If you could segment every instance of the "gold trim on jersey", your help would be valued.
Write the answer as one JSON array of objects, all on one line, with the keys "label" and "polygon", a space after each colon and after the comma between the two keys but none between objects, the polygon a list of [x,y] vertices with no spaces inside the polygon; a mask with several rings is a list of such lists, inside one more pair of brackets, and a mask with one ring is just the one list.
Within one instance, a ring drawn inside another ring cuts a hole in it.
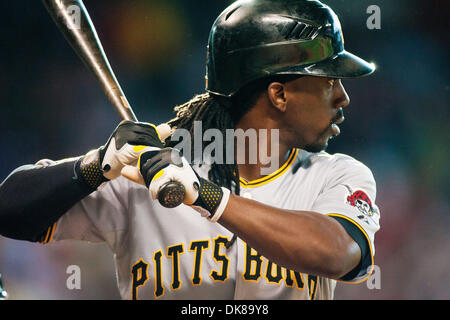
[{"label": "gold trim on jersey", "polygon": [[171,246],[170,245],[167,249],[167,257],[170,257],[172,260],[172,278],[171,287],[172,291],[178,290],[181,287],[182,283],[180,276],[180,271],[181,267],[180,262],[180,256],[185,253],[184,247],[183,243],[182,243]]},{"label": "gold trim on jersey", "polygon": [[373,271],[374,267],[374,257],[372,245],[369,237],[362,227],[356,222],[350,218],[341,214],[327,214],[327,216],[337,217],[342,218],[352,223],[362,232],[366,239],[369,245],[369,247],[371,258],[371,267],[370,271],[366,277],[361,280],[356,282],[340,280],[335,280],[344,283],[358,284],[363,282],[367,280],[369,278]]},{"label": "gold trim on jersey", "polygon": [[305,282],[302,273],[285,268],[284,268],[286,272],[285,271],[285,275],[284,279],[286,287],[288,287],[293,288],[296,282],[296,288],[299,290],[304,290],[305,288]]},{"label": "gold trim on jersey", "polygon": [[[201,285],[203,280],[201,272],[202,270],[202,263],[203,259],[204,251],[209,249],[210,248],[209,239],[203,239],[205,240],[201,240],[191,241],[189,247],[189,252],[193,252],[195,254],[194,258],[193,269],[191,280],[191,284],[194,286],[198,286]],[[195,246],[193,245],[196,244]],[[198,260],[196,259],[199,258]]]},{"label": "gold trim on jersey", "polygon": [[[149,279],[148,273],[148,269],[149,263],[148,263],[141,257],[137,262],[133,264],[130,270],[130,274],[132,275],[131,286],[131,300],[139,300],[138,295],[138,289],[141,287],[145,286],[145,285]],[[140,284],[136,285],[136,281],[140,281],[138,282],[144,281]],[[143,267],[138,267],[136,266],[140,265]],[[134,271],[136,267],[136,275]],[[145,269],[145,275],[143,272]]]},{"label": "gold trim on jersey", "polygon": [[245,242],[245,251],[244,270],[242,274],[242,278],[246,281],[253,282],[258,282],[262,276],[262,272],[263,264],[265,259],[258,251],[251,247]]},{"label": "gold trim on jersey", "polygon": [[318,282],[319,280],[317,276],[309,275],[308,275],[307,279],[308,283],[307,283],[309,291],[309,298],[310,300],[314,300],[316,296],[318,290],[319,282]]},{"label": "gold trim on jersey", "polygon": [[161,250],[157,250],[159,251],[155,251],[153,256],[154,268],[155,275],[154,278],[155,285],[154,296],[156,299],[164,295],[165,291],[164,283],[163,278],[163,272],[162,263],[163,251]]},{"label": "gold trim on jersey", "polygon": [[44,245],[50,243],[52,241],[55,229],[56,229],[56,224],[57,224],[56,222],[52,224],[53,225],[49,227],[46,234],[42,239],[40,242],[40,244]]},{"label": "gold trim on jersey", "polygon": [[[266,269],[263,273],[263,277],[267,280],[267,283],[279,285],[282,283],[283,277],[283,268],[280,266],[267,259]],[[274,276],[273,274],[275,270],[276,275]]]},{"label": "gold trim on jersey", "polygon": [[274,180],[279,177],[287,171],[294,162],[298,154],[299,150],[297,149],[292,149],[288,158],[288,159],[285,164],[276,171],[273,173],[269,175],[262,178],[250,181],[246,181],[244,178],[240,177],[240,185],[243,187],[248,188],[257,187],[267,183]]},{"label": "gold trim on jersey", "polygon": [[[229,276],[230,260],[226,254],[226,244],[230,241],[229,237],[219,235],[213,239],[213,258],[216,263],[221,263],[221,269],[220,271],[213,269],[209,274],[210,278],[215,282],[224,282],[228,280]],[[225,252],[222,255],[220,252],[222,247],[225,248]]]}]

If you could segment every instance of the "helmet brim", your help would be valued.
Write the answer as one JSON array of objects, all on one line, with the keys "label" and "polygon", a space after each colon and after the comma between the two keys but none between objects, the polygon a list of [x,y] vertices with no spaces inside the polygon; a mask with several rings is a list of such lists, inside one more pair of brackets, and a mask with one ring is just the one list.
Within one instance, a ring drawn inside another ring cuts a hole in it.
[{"label": "helmet brim", "polygon": [[376,69],[375,65],[366,61],[351,53],[344,50],[343,51],[331,57],[316,63],[311,64],[309,65],[295,66],[277,73],[280,74],[298,74],[323,77],[336,78],[356,78],[366,76],[372,74]]}]

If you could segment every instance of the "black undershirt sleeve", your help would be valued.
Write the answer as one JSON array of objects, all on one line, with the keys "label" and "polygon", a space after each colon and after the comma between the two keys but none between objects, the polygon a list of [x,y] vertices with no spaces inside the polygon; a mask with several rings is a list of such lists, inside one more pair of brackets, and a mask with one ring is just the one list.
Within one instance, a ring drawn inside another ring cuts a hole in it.
[{"label": "black undershirt sleeve", "polygon": [[72,207],[95,190],[87,185],[79,173],[81,157],[70,161],[48,166],[25,165],[15,170],[0,184],[0,235],[14,239],[35,242],[39,241],[50,226],[54,223]]},{"label": "black undershirt sleeve", "polygon": [[333,218],[337,220],[344,228],[351,237],[358,245],[361,251],[361,260],[358,266],[341,278],[340,280],[345,281],[350,281],[360,275],[365,273],[368,267],[372,265],[372,260],[370,248],[367,240],[363,233],[358,228],[355,224],[345,219],[339,217],[331,216]]}]

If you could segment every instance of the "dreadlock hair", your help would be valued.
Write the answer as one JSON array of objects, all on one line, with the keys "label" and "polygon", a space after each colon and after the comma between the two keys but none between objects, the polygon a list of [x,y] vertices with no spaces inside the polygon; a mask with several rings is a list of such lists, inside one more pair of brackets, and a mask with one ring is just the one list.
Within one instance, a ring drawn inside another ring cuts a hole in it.
[{"label": "dreadlock hair", "polygon": [[[236,122],[232,117],[228,109],[230,101],[224,100],[227,99],[208,93],[204,93],[195,96],[189,101],[184,104],[175,107],[176,117],[167,123],[173,128],[188,130],[192,137],[194,134],[194,122],[201,121],[202,125],[202,134],[209,129],[218,129],[225,137],[226,129],[234,129]],[[212,163],[211,168],[208,174],[208,179],[217,184],[232,190],[233,181],[235,185],[235,193],[239,195],[239,179],[238,168],[236,164],[222,164]],[[174,146],[175,142],[171,140],[165,144],[170,147]],[[191,159],[194,159],[194,151],[192,147],[191,152]],[[202,151],[205,147],[205,142],[202,140]]]},{"label": "dreadlock hair", "polygon": [[[176,117],[167,123],[174,129],[187,129],[192,137],[194,134],[194,122],[201,121],[202,125],[202,134],[209,129],[219,129],[224,137],[227,129],[234,129],[239,121],[255,104],[258,98],[267,88],[270,83],[275,82],[280,82],[285,83],[296,79],[300,77],[299,75],[280,75],[263,78],[250,83],[237,92],[232,98],[228,98],[210,93],[209,92],[197,95],[187,102],[174,108]],[[234,184],[234,193],[240,195],[239,171],[236,160],[231,164],[221,164],[213,163],[208,174],[208,179],[220,186],[233,190],[233,182]],[[165,142],[167,147],[173,147],[179,142],[170,140]],[[202,151],[207,146],[203,140],[202,145]],[[191,159],[193,159],[194,153],[193,147],[191,150]],[[225,143],[223,153],[226,154]]]}]

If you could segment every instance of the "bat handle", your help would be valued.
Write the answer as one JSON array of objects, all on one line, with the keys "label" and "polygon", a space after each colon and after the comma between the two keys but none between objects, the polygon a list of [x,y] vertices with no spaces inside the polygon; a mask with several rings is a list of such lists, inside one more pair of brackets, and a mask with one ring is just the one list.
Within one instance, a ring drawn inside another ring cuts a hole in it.
[{"label": "bat handle", "polygon": [[[186,191],[183,185],[176,181],[170,181],[165,184],[159,189],[157,198],[161,205],[167,208],[173,208],[178,206],[183,203],[186,197]],[[134,182],[146,186],[145,182],[140,172],[139,168],[132,166],[126,166],[121,170],[121,175],[130,180]],[[164,123],[158,126],[157,130],[160,136],[160,139],[163,141],[174,132],[169,125]]]}]

